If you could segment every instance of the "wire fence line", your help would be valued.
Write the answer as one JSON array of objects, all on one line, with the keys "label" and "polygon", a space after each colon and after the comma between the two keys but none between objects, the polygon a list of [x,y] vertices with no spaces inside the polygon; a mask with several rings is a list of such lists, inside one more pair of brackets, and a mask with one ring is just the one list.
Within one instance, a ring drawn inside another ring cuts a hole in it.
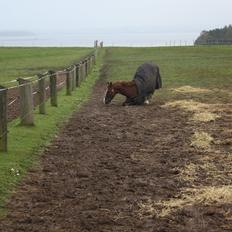
[{"label": "wire fence line", "polygon": [[16,102],[19,98],[19,96],[13,100],[9,103],[8,102],[8,106],[10,106]]},{"label": "wire fence line", "polygon": [[[74,72],[76,69],[76,65],[71,65],[70,67],[63,70],[57,71],[51,74],[49,74],[49,71],[42,74],[38,74],[37,76],[24,78],[22,79],[27,80],[32,79],[39,76],[40,80],[45,79],[47,79],[51,77],[52,76],[56,76],[60,74],[65,75],[71,73],[69,72]],[[18,85],[12,86],[13,87],[8,87],[7,90],[18,89],[18,88],[26,85],[30,85],[32,83],[38,83],[38,80],[35,80],[30,82]],[[14,103],[17,99],[15,99],[8,104],[9,105],[10,105]],[[18,82],[18,80],[14,80],[9,82],[5,82],[3,83]],[[33,96],[34,95],[39,92],[38,91],[34,91],[36,92],[33,92]],[[46,89],[47,90],[49,89],[49,85]],[[82,60],[79,62],[83,62]],[[66,82],[62,82],[63,84]],[[60,86],[60,84],[57,85]],[[71,68],[73,69],[70,69]]]},{"label": "wire fence line", "polygon": [[[84,61],[89,58],[89,57],[95,53],[96,52],[91,52],[86,56],[84,56],[79,59],[79,63],[78,61],[77,64],[72,64],[68,67],[63,70],[59,70],[54,73],[50,74],[49,75],[49,71],[44,72],[46,73],[38,74],[33,76],[27,77],[23,77],[24,80],[28,80],[33,79],[38,77],[38,75],[41,75],[41,78],[45,78],[46,79],[53,75],[55,76],[58,73],[66,74],[75,70],[77,65],[82,62],[86,62]],[[1,83],[4,85],[6,85],[12,83],[17,83],[18,81],[18,79],[17,79]],[[16,85],[7,88],[8,90],[11,89],[20,87],[22,85]],[[36,80],[32,81],[36,83],[38,81]],[[101,45],[102,41],[100,44],[101,47],[103,47],[103,45]],[[28,83],[24,84],[25,85]]]},{"label": "wire fence line", "polygon": [[[31,113],[34,113],[34,109],[37,107],[39,107],[45,103],[46,102],[42,102],[38,104],[38,106],[37,104],[35,108],[33,105],[32,109],[33,108],[32,110],[27,112],[24,114],[20,116],[20,123],[22,126],[27,124],[22,124],[22,121],[28,117]],[[12,122],[14,123],[10,125],[12,126],[18,126],[19,123],[16,121],[14,122]]]},{"label": "wire fence line", "polygon": [[[16,78],[15,80],[7,81],[8,82],[3,82],[3,84],[6,84],[4,85],[17,82]],[[31,79],[35,78],[37,76],[33,76],[31,77],[25,77],[24,79],[28,80]]]},{"label": "wire fence line", "polygon": [[[74,90],[79,87],[82,81],[86,79],[88,75],[92,70],[96,63],[97,51],[97,46],[95,46],[95,49],[85,56],[80,58],[78,61],[72,64],[64,70],[60,70],[56,71],[50,70],[44,73],[35,75],[34,77],[19,78],[15,80],[9,82],[5,82],[2,84],[17,83],[18,81],[18,85],[13,86],[9,87],[5,87],[0,85],[0,152],[7,152],[7,143],[8,129],[7,131],[8,114],[12,113],[8,110],[8,107],[14,108],[18,108],[20,112],[20,125],[34,125],[34,115],[33,115],[35,107],[39,107],[39,114],[46,114],[46,108],[45,103],[49,98],[52,106],[58,107],[57,92],[65,86],[66,86],[66,95],[71,95]],[[15,91],[15,96],[8,103],[9,92]],[[36,105],[35,103],[34,97],[38,96],[37,103]],[[18,125],[18,121],[16,121],[15,124],[11,124],[11,127]],[[36,80],[30,80],[36,78]],[[101,48],[103,45],[101,43]]]}]

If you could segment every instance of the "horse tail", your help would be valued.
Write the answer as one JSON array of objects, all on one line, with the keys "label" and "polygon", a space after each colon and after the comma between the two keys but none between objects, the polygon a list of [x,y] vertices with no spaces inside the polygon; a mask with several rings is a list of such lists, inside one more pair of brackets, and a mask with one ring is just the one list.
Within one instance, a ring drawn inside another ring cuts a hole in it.
[{"label": "horse tail", "polygon": [[157,68],[157,72],[156,85],[156,89],[162,88],[162,81],[159,69],[159,67]]}]

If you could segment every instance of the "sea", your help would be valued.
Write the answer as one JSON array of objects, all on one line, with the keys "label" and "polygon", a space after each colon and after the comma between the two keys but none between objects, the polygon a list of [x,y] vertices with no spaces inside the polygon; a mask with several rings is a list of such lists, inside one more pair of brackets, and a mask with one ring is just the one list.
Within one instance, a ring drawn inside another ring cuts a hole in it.
[{"label": "sea", "polygon": [[19,31],[0,31],[0,46],[3,47],[46,47],[92,47],[95,40],[102,41],[104,42],[104,46],[111,46],[115,47],[118,46],[141,47],[173,46],[189,46],[193,45],[195,40],[199,34],[198,32],[163,32],[159,33],[149,32],[115,32],[93,32],[95,33],[87,32],[63,31],[41,31],[37,32]]}]

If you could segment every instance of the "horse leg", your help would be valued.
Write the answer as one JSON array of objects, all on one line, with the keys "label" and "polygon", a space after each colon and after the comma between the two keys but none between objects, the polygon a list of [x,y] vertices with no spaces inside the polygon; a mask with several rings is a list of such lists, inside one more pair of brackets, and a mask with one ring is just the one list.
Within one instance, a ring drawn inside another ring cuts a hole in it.
[{"label": "horse leg", "polygon": [[130,99],[129,105],[143,105],[145,100],[145,97],[141,96],[136,96],[138,97],[134,97]]},{"label": "horse leg", "polygon": [[150,103],[150,99],[151,99],[153,94],[149,94],[149,95],[145,97],[145,99],[144,104],[148,105]]},{"label": "horse leg", "polygon": [[123,103],[122,105],[125,106],[127,106],[131,104],[131,99],[127,97],[126,98],[126,99]]},{"label": "horse leg", "polygon": [[134,99],[136,98],[130,98],[128,96],[123,104],[123,106],[129,106],[134,105],[138,105],[138,102]]}]

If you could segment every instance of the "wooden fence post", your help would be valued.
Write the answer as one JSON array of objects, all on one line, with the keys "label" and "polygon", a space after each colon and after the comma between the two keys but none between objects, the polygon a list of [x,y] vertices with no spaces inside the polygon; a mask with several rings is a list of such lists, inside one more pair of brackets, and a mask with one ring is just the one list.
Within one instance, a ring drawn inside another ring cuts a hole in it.
[{"label": "wooden fence post", "polygon": [[80,86],[83,78],[82,77],[82,65],[81,60],[78,65],[79,65],[79,82]]},{"label": "wooden fence post", "polygon": [[89,56],[88,62],[89,70],[89,74],[90,74],[92,69],[91,62],[91,56]]},{"label": "wooden fence post", "polygon": [[76,69],[77,71],[76,65],[73,65],[72,74],[72,91],[75,91],[76,89]]},{"label": "wooden fence post", "polygon": [[34,107],[33,100],[32,83],[29,81],[22,78],[18,78],[17,81],[19,82],[20,102],[20,107],[21,115],[20,113],[21,120],[21,124],[24,125],[34,125],[34,118],[33,111]]},{"label": "wooden fence post", "polygon": [[92,68],[91,61],[91,57],[90,55],[88,61],[89,65],[88,63],[89,69],[89,73],[90,75]]},{"label": "wooden fence post", "polygon": [[72,95],[72,80],[69,70],[66,70],[66,95],[68,96]]},{"label": "wooden fence post", "polygon": [[7,132],[8,134],[7,127],[7,89],[2,86],[0,86],[0,152],[7,152]]},{"label": "wooden fence post", "polygon": [[49,85],[50,91],[50,98],[51,106],[55,106],[56,107],[58,106],[57,99],[57,76],[55,72],[56,71],[49,70],[48,73],[50,81]]},{"label": "wooden fence post", "polygon": [[82,61],[81,66],[81,72],[82,82],[85,78],[86,73],[85,70],[85,63],[86,62]]},{"label": "wooden fence post", "polygon": [[91,56],[89,56],[88,59],[88,72],[90,75],[91,71]]},{"label": "wooden fence post", "polygon": [[81,78],[80,73],[81,75],[80,68],[80,64],[77,64],[76,67],[76,87],[79,87],[80,85]]},{"label": "wooden fence post", "polygon": [[96,55],[95,54],[91,57],[93,57],[93,65],[96,65]]},{"label": "wooden fence post", "polygon": [[94,65],[94,55],[91,55],[91,71],[93,69]]},{"label": "wooden fence post", "polygon": [[89,56],[88,59],[88,73],[92,72],[91,71],[91,56]]},{"label": "wooden fence post", "polygon": [[87,78],[88,74],[88,59],[85,59],[85,78]]},{"label": "wooden fence post", "polygon": [[37,75],[38,77],[38,83],[39,93],[38,91],[39,95],[39,113],[42,114],[46,114],[45,101],[46,103],[46,93],[45,78],[43,75],[39,74]]}]

